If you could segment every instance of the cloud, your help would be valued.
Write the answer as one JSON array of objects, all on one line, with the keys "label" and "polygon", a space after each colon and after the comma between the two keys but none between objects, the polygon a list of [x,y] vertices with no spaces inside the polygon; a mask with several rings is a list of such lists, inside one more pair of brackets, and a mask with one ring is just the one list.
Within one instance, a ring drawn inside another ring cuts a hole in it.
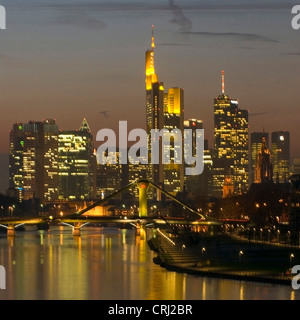
[{"label": "cloud", "polygon": [[226,37],[231,38],[242,41],[259,41],[276,43],[280,41],[278,41],[268,37],[255,34],[245,33],[227,32],[221,33],[223,32],[201,32],[189,31],[185,31],[184,34],[209,37]]},{"label": "cloud", "polygon": [[174,16],[174,17],[170,22],[180,25],[180,31],[186,32],[187,31],[191,30],[192,26],[192,22],[185,16],[181,8],[178,6],[174,4],[174,0],[169,0],[169,6]]}]

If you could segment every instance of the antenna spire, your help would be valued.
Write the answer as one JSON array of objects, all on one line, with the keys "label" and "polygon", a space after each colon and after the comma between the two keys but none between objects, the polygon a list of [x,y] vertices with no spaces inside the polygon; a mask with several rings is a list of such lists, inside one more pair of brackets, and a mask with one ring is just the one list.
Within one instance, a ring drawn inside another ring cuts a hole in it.
[{"label": "antenna spire", "polygon": [[154,38],[154,25],[152,25],[152,34],[151,47],[153,51],[155,47]]},{"label": "antenna spire", "polygon": [[226,93],[225,92],[225,82],[224,75],[224,71],[222,71],[222,94]]}]

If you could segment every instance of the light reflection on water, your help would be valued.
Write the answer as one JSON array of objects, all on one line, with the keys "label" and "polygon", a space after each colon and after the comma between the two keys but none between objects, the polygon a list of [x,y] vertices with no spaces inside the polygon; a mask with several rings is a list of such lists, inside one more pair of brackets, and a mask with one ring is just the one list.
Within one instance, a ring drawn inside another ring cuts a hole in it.
[{"label": "light reflection on water", "polygon": [[274,285],[199,277],[167,271],[159,266],[154,264],[152,260],[155,255],[149,248],[146,241],[136,237],[133,230],[122,230],[111,228],[97,228],[87,227],[81,230],[81,237],[73,237],[70,228],[64,227],[51,227],[50,231],[33,231],[17,232],[15,238],[9,240],[4,233],[0,235],[0,264],[6,268],[6,290],[0,290],[0,299],[21,300],[40,300],[44,299],[53,300],[79,299],[84,300],[100,299],[105,300],[229,300],[270,300],[282,300],[299,299],[300,293],[287,286]]}]

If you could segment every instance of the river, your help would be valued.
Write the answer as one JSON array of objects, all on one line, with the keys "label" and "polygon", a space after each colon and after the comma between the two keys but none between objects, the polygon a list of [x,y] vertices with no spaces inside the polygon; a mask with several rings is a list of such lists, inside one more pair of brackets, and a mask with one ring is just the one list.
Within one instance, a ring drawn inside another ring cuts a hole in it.
[{"label": "river", "polygon": [[134,230],[96,227],[84,227],[81,231],[81,237],[73,237],[70,227],[51,227],[49,231],[32,230],[28,231],[17,231],[14,238],[7,238],[5,233],[0,234],[0,264],[4,266],[6,271],[6,289],[0,289],[0,300],[135,300],[296,300],[300,299],[300,292],[288,286],[201,277],[168,271],[153,263],[152,259],[157,255],[149,249],[147,241],[135,236]]}]

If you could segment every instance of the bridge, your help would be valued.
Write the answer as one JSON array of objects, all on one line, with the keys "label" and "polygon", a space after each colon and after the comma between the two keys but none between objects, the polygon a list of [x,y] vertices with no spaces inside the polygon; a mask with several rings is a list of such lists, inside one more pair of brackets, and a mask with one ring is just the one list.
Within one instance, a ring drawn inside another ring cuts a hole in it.
[{"label": "bridge", "polygon": [[[63,217],[53,217],[13,218],[14,217],[0,219],[0,227],[7,228],[7,236],[14,236],[17,228],[26,224],[39,224],[46,223],[50,224],[55,222],[67,226],[71,227],[74,236],[80,236],[80,229],[84,226],[90,223],[97,223],[132,224],[136,229],[137,235],[144,236],[146,227],[152,225],[166,225],[176,232],[176,225],[194,226],[197,225],[220,225],[220,222],[206,219],[203,215],[183,202],[150,181],[145,179],[138,179],[117,191],[77,212]],[[139,192],[139,216],[130,218],[126,217],[102,216],[92,216],[86,215],[87,212],[105,203],[116,196],[128,190],[133,187],[137,187]],[[189,218],[171,218],[160,215],[156,218],[148,216],[148,191],[150,187],[152,187],[173,200],[187,210],[188,213],[193,214],[193,217]]]}]

